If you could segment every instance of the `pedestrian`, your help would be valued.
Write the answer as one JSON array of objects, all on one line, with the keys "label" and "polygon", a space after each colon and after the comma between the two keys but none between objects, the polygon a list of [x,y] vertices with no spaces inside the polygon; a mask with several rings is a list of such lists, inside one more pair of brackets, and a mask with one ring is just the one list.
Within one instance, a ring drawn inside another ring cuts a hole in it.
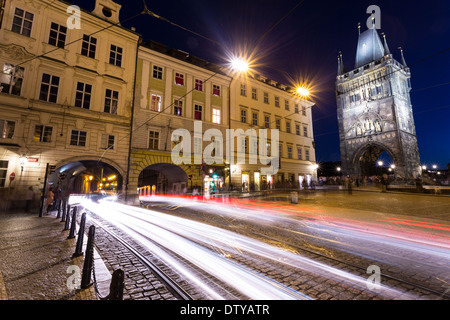
[{"label": "pedestrian", "polygon": [[381,180],[382,187],[382,191],[383,193],[387,191],[388,179],[386,174],[383,174]]},{"label": "pedestrian", "polygon": [[348,190],[348,194],[351,195],[352,195],[352,187],[353,179],[352,177],[348,177],[348,187],[347,185]]},{"label": "pedestrian", "polygon": [[53,206],[54,196],[53,188],[50,188],[48,192],[47,193],[47,214],[50,214],[50,210],[51,211]]}]

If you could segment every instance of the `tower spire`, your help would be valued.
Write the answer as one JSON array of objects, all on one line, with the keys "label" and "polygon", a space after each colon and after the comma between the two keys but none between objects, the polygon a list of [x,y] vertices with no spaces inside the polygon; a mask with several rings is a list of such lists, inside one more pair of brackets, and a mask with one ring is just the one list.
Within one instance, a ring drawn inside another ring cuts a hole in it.
[{"label": "tower spire", "polygon": [[405,61],[403,53],[403,49],[401,47],[397,48],[400,50],[401,54],[402,61],[402,65],[405,67],[407,67],[406,61]]},{"label": "tower spire", "polygon": [[383,31],[382,35],[384,39],[384,47],[385,55],[389,55],[390,53],[390,51],[386,40],[386,36]]},{"label": "tower spire", "polygon": [[343,52],[339,51],[338,58],[338,75],[340,75],[344,73],[344,67],[342,57],[342,53]]}]

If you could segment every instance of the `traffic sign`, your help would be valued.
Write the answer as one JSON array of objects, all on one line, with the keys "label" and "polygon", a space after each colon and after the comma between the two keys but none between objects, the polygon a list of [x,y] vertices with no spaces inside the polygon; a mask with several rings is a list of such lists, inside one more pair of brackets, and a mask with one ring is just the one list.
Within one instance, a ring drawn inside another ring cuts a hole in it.
[{"label": "traffic sign", "polygon": [[15,173],[13,172],[11,173],[9,179],[10,177],[10,181],[13,181],[15,178]]}]

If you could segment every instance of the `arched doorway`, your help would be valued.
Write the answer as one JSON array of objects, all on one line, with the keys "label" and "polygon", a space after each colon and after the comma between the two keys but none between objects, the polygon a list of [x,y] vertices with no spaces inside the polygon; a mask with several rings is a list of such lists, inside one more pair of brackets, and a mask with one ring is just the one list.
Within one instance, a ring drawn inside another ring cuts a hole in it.
[{"label": "arched doorway", "polygon": [[138,178],[138,186],[139,188],[147,186],[151,189],[153,194],[183,194],[188,186],[188,177],[185,171],[181,168],[179,166],[168,163],[157,163],[149,166],[142,170]]},{"label": "arched doorway", "polygon": [[122,191],[123,183],[123,177],[117,168],[105,162],[94,160],[78,160],[63,164],[55,168],[55,171],[50,174],[48,178],[48,184],[64,198],[70,194],[86,194],[100,192],[110,194],[117,194]]},{"label": "arched doorway", "polygon": [[395,162],[391,152],[383,146],[378,144],[369,144],[364,147],[356,154],[355,165],[357,175],[362,176],[378,176],[386,172],[387,168],[391,166]]}]

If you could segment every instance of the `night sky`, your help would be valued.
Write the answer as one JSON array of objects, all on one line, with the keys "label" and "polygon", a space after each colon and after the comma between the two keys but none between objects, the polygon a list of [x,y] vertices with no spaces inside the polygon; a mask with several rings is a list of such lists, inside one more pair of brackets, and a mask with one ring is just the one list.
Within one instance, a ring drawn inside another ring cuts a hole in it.
[{"label": "night sky", "polygon": [[[300,82],[308,82],[312,88],[316,105],[313,109],[314,132],[317,162],[340,160],[338,131],[336,114],[335,83],[338,51],[342,51],[344,64],[348,72],[354,66],[358,33],[357,24],[361,22],[361,31],[366,31],[367,7],[373,4],[378,5],[381,11],[381,28],[378,33],[384,32],[391,52],[396,60],[400,61],[399,47],[403,47],[405,59],[410,68],[412,88],[411,97],[421,162],[429,167],[434,163],[444,170],[450,161],[450,50],[439,53],[450,48],[450,0],[434,0],[427,2],[415,0],[403,1],[383,1],[343,0],[339,1],[291,0],[145,0],[150,10],[176,24],[201,35],[197,35],[147,15],[142,15],[124,23],[124,27],[134,27],[144,40],[153,40],[209,61],[225,65],[228,53],[244,48],[253,54],[255,61],[254,71],[286,85],[294,85]],[[115,0],[122,5],[121,22],[143,11],[143,0]],[[70,2],[90,11],[94,6],[94,0],[74,0]]]}]

